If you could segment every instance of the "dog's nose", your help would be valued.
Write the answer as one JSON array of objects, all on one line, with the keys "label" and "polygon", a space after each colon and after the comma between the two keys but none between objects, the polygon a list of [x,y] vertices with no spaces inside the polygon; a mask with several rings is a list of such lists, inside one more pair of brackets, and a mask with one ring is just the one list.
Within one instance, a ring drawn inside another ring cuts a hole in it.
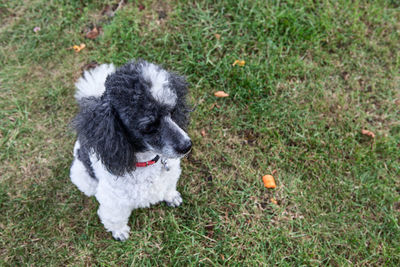
[{"label": "dog's nose", "polygon": [[187,140],[179,145],[177,149],[176,149],[179,154],[185,154],[190,151],[191,147],[192,147],[192,143],[190,139],[188,140]]}]

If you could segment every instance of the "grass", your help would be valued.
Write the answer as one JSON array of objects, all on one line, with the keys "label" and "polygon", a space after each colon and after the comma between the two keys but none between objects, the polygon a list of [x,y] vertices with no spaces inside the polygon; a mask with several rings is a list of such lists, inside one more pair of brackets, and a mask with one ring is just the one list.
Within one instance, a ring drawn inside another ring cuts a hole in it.
[{"label": "grass", "polygon": [[[313,1],[309,0],[265,1],[129,1],[109,17],[104,11],[113,1],[69,1],[18,0],[0,2],[0,60],[2,64],[0,71],[0,213],[0,265],[210,265],[375,265],[398,266],[400,262],[400,52],[400,7],[396,1]],[[175,210],[163,204],[134,211],[130,219],[131,238],[125,243],[115,242],[104,229],[96,215],[97,201],[86,197],[69,181],[68,175],[75,135],[67,126],[78,109],[73,99],[75,81],[81,74],[82,67],[92,61],[122,63],[139,56],[185,75],[190,83],[191,101],[195,107],[189,132],[195,145],[191,156],[183,162],[183,174],[178,186],[185,203]],[[275,170],[278,187],[271,191],[263,187],[261,177]],[[101,35],[93,40],[86,39],[83,34],[94,25],[102,26]],[[230,98],[216,99],[212,93],[221,89],[230,94]],[[86,48],[77,54],[69,47],[85,42]],[[361,135],[362,128],[376,133],[375,139]],[[246,60],[245,67],[231,66],[236,59]],[[42,27],[38,33],[32,32],[35,26]]]}]

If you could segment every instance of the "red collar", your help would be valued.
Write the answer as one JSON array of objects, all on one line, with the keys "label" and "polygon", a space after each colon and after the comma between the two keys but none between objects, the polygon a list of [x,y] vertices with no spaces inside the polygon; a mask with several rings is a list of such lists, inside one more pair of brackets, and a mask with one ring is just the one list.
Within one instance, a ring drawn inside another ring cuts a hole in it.
[{"label": "red collar", "polygon": [[159,160],[160,156],[158,154],[156,157],[149,161],[143,162],[138,162],[136,163],[136,167],[146,167],[154,164]]}]

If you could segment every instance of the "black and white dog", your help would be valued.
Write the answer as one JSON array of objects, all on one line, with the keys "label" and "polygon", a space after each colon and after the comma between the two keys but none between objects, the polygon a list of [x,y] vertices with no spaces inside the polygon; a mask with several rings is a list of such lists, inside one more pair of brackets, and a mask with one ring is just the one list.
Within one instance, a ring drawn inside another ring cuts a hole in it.
[{"label": "black and white dog", "polygon": [[192,143],[185,129],[188,123],[188,106],[186,102],[187,85],[183,77],[169,72],[154,64],[140,60],[131,62],[117,69],[111,64],[103,64],[90,71],[86,71],[76,84],[77,90],[75,97],[80,106],[80,111],[73,121],[78,137],[74,149],[74,158],[70,172],[71,181],[87,196],[95,195],[100,204],[98,214],[107,231],[111,231],[114,238],[118,240],[126,240],[129,236],[128,220],[133,209],[146,207],[164,200],[168,205],[176,207],[182,203],[182,199],[175,187],[181,173],[180,159],[190,151]]}]

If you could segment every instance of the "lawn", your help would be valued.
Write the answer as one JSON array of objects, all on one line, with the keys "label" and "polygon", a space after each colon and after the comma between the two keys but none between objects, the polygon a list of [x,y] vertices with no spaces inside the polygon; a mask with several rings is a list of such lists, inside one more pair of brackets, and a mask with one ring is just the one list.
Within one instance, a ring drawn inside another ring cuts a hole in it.
[{"label": "lawn", "polygon": [[[38,265],[45,266],[86,265],[218,265],[282,265],[287,266],[400,265],[400,6],[398,1],[324,0],[250,1],[242,0],[205,1],[126,1],[89,1],[1,0],[0,8],[0,265]],[[68,179],[75,134],[68,125],[78,109],[74,99],[74,83],[89,63],[113,63],[121,65],[133,58],[143,58],[185,75],[190,85],[190,102],[194,107],[189,132],[195,147],[189,157],[183,160],[183,172],[178,187],[184,199],[183,205],[175,209],[162,204],[134,211],[130,219],[131,237],[127,242],[116,242],[104,229],[96,214],[97,201],[82,194]],[[262,176],[273,172],[278,188],[268,189],[263,186]],[[100,28],[100,34],[92,40],[84,35],[94,27]],[[213,92],[222,90],[230,95],[226,98],[216,98]],[[82,43],[87,46],[77,53],[71,48]],[[374,137],[361,134],[362,129],[374,132]],[[245,66],[233,65],[235,60],[245,60]]]}]

